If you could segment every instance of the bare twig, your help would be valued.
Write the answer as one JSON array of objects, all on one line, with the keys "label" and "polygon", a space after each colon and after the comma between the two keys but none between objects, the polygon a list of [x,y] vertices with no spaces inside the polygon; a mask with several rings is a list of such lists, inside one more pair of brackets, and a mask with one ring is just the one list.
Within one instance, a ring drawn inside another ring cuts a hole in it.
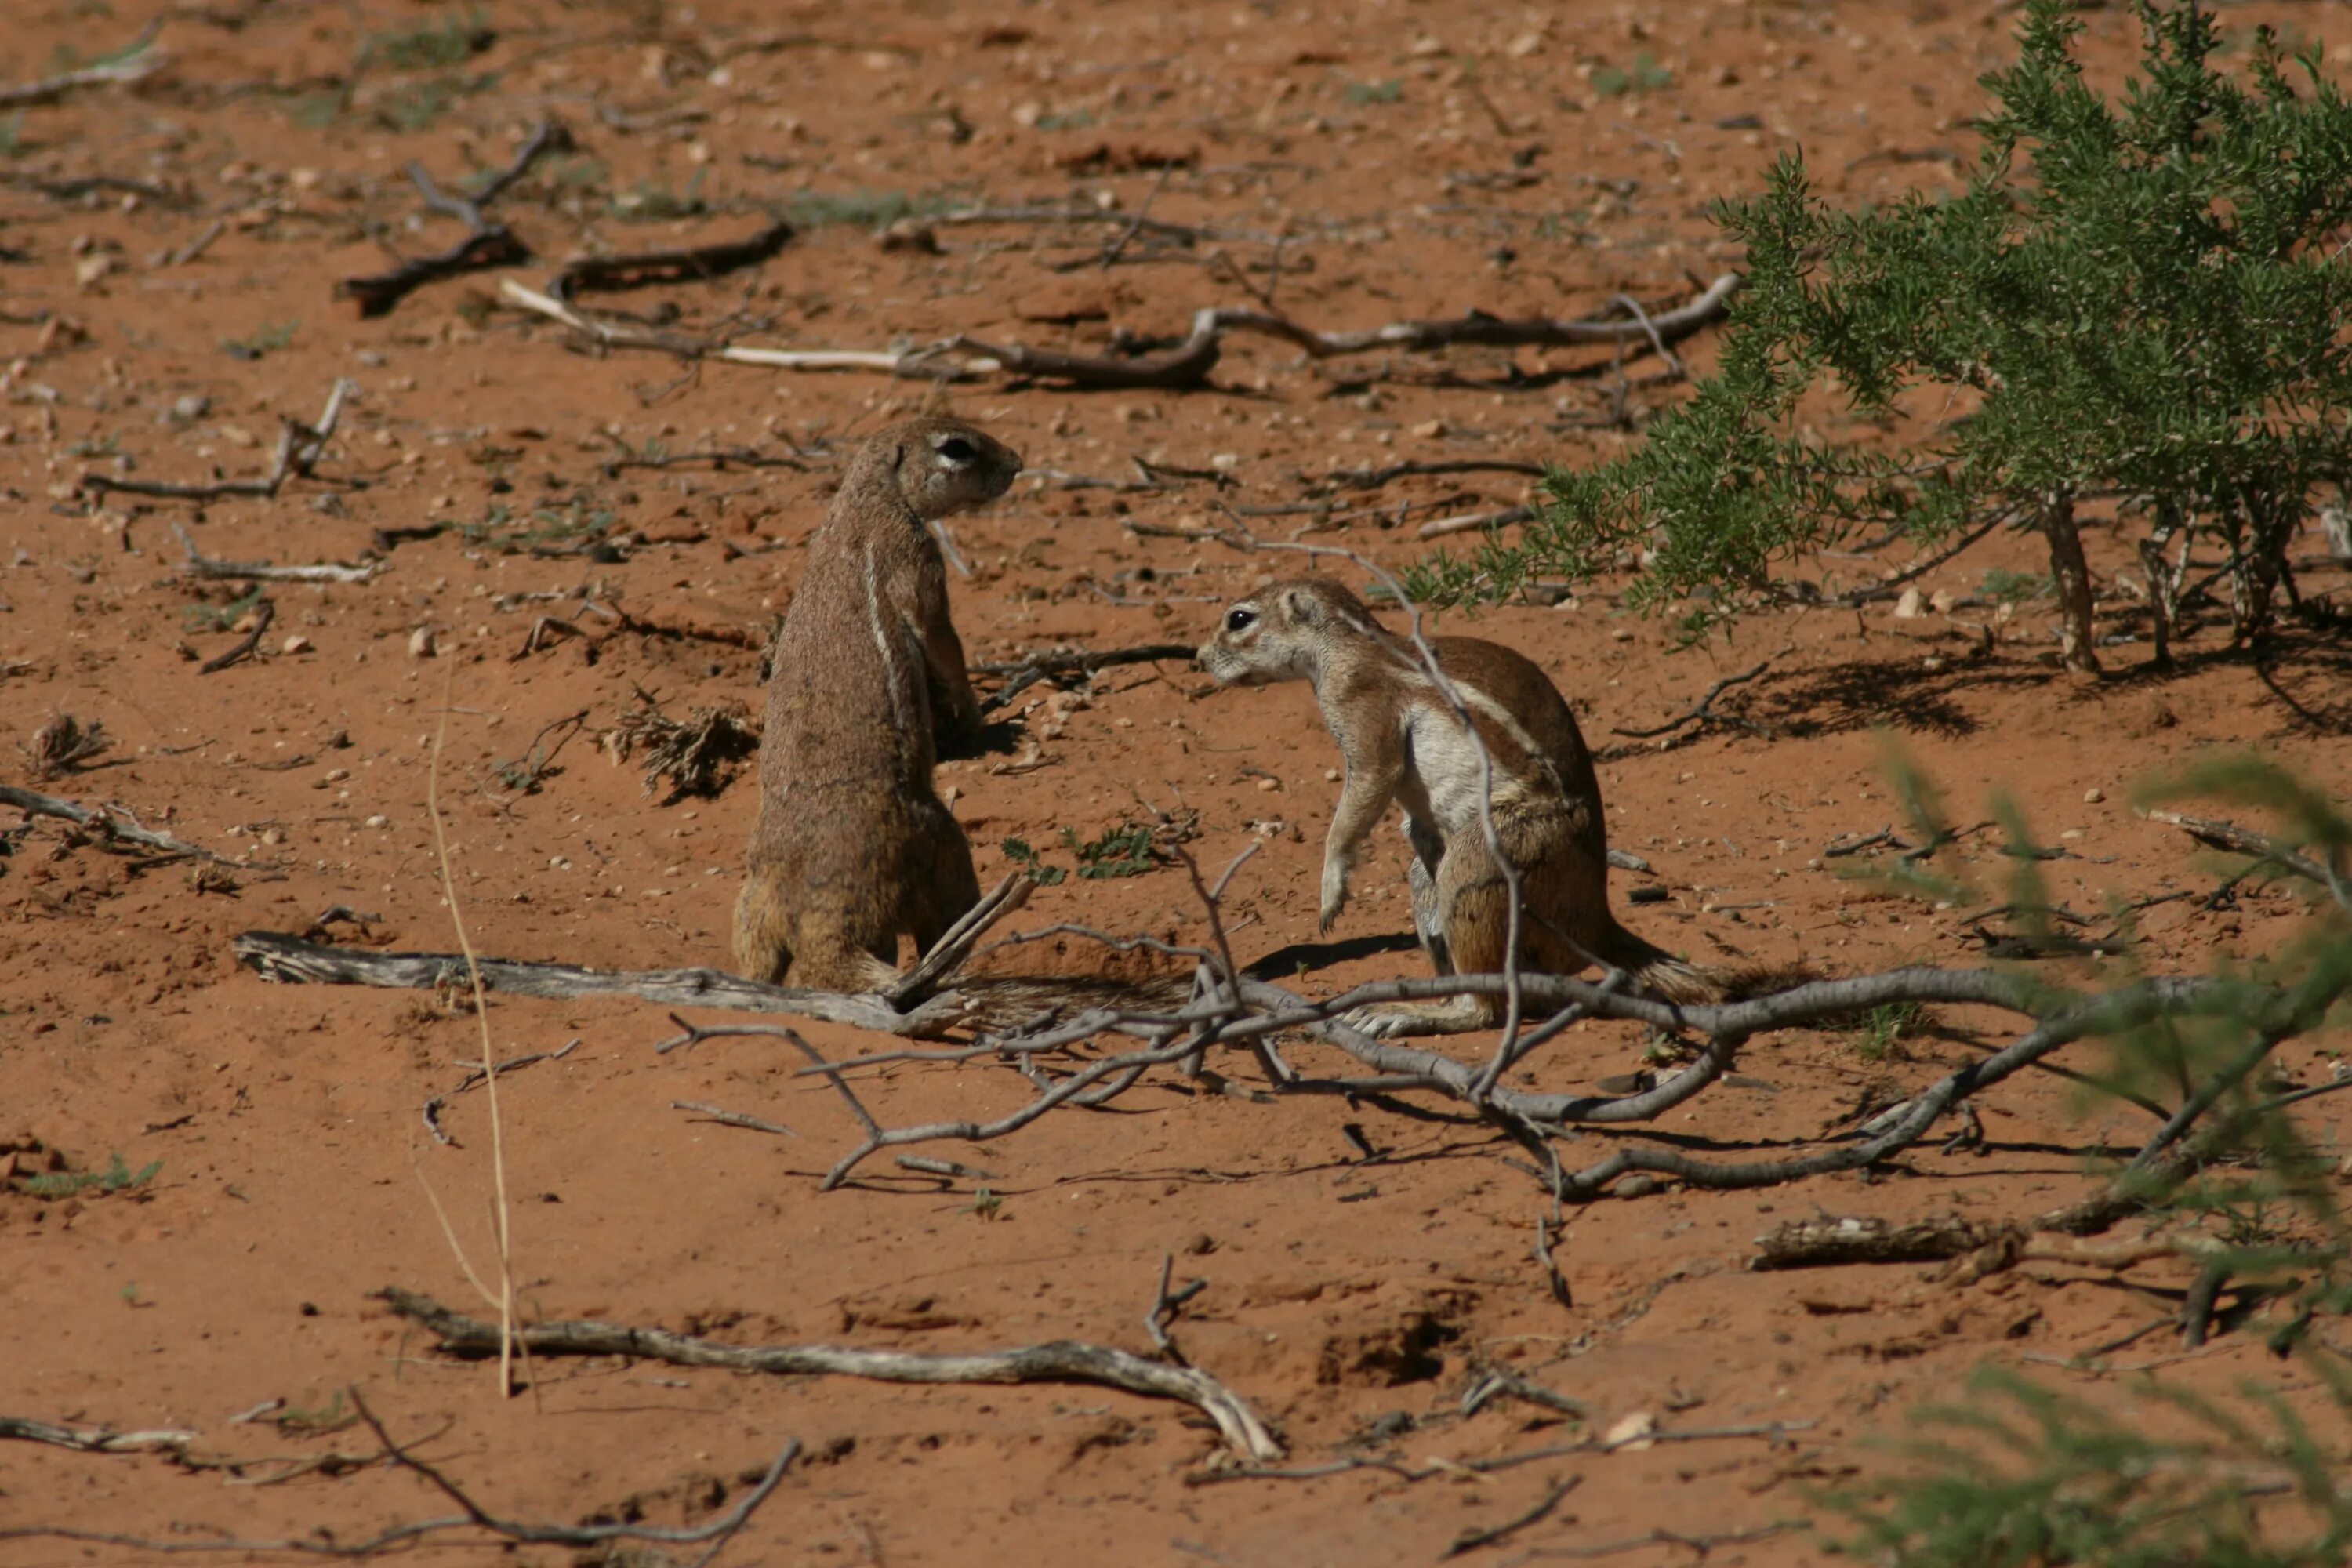
[{"label": "bare twig", "polygon": [[199,1436],[196,1432],[175,1429],[137,1430],[121,1433],[107,1427],[69,1426],[26,1418],[0,1415],[0,1440],[23,1440],[94,1453],[119,1454],[183,1450]]},{"label": "bare twig", "polygon": [[[940,1038],[957,1026],[962,1012],[961,1000],[950,992],[933,997],[911,1013],[899,1014],[877,996],[770,986],[708,969],[605,972],[574,966],[485,958],[476,969],[486,989],[512,994],[560,998],[625,994],[667,1005],[785,1014],[915,1038]],[[360,984],[381,987],[431,990],[467,974],[465,960],[457,954],[358,952],[302,941],[281,933],[248,931],[233,941],[236,957],[268,980],[290,984]],[[0,804],[10,798],[0,785]]]},{"label": "bare twig", "polygon": [[1679,715],[1657,726],[1637,729],[1612,726],[1612,733],[1636,739],[1649,739],[1666,735],[1692,723],[1703,728],[1709,723],[1731,724],[1759,733],[1769,733],[1761,727],[1746,721],[1716,714],[1712,705],[1725,691],[1757,679],[1768,670],[1777,655],[1769,656],[1745,671],[1715,681],[1698,701]]},{"label": "bare twig", "polygon": [[671,1110],[687,1111],[723,1124],[782,1136],[797,1137],[797,1132],[785,1125],[700,1102],[673,1100]]},{"label": "bare twig", "polygon": [[110,802],[100,807],[84,806],[61,798],[13,786],[0,785],[0,805],[11,806],[31,815],[57,817],[96,831],[104,839],[151,849],[173,857],[192,857],[217,864],[244,866],[248,863],[223,856],[171,836],[144,828],[126,807]]},{"label": "bare twig", "polygon": [[688,247],[576,259],[567,264],[548,285],[548,295],[566,303],[578,292],[626,290],[662,284],[709,279],[740,269],[761,265],[776,256],[796,235],[789,223],[775,222],[751,237]]},{"label": "bare twig", "polygon": [[1467,1529],[1458,1534],[1441,1557],[1450,1559],[1480,1548],[1498,1543],[1516,1532],[1547,1518],[1558,1505],[1580,1482],[1581,1477],[1571,1476],[1550,1484],[1542,1499],[1523,1513],[1495,1526]]},{"label": "bare twig", "polygon": [[285,581],[348,584],[365,583],[385,569],[387,563],[376,560],[354,567],[337,564],[280,565],[267,563],[244,563],[209,558],[201,555],[184,524],[174,523],[174,532],[188,554],[183,569],[192,576],[207,579],[251,581]]},{"label": "bare twig", "polygon": [[1525,505],[1503,509],[1459,514],[1430,521],[1420,525],[1416,537],[1424,540],[1448,536],[1464,532],[1502,528],[1531,521],[1535,515],[1534,508]]},{"label": "bare twig", "polygon": [[1057,675],[1090,675],[1104,668],[1131,664],[1169,660],[1192,661],[1196,650],[1188,645],[1154,644],[1123,649],[1099,650],[1060,648],[1038,651],[1014,663],[973,666],[973,673],[1003,677],[1005,683],[982,703],[983,713],[1003,707],[1037,681]]},{"label": "bare twig", "polygon": [[89,87],[129,84],[142,80],[160,68],[169,59],[165,52],[151,46],[161,26],[161,18],[150,22],[131,42],[100,63],[59,73],[47,78],[0,89],[0,110],[33,107],[53,103],[72,91]]},{"label": "bare twig", "polygon": [[92,495],[120,492],[173,499],[205,500],[236,496],[273,499],[291,477],[309,477],[334,434],[345,402],[357,389],[356,384],[347,379],[338,379],[317,422],[310,426],[281,416],[283,426],[270,471],[261,478],[193,484],[115,477],[92,470],[82,474],[79,488]]},{"label": "bare twig", "polygon": [[[1280,1446],[1248,1405],[1218,1381],[1195,1369],[1171,1366],[1104,1347],[1063,1340],[1006,1351],[953,1354],[925,1354],[814,1345],[733,1346],[661,1330],[582,1321],[560,1321],[531,1325],[518,1331],[536,1354],[629,1355],[684,1366],[719,1366],[777,1375],[847,1375],[898,1383],[1084,1383],[1183,1402],[1207,1414],[1235,1454],[1254,1463],[1280,1457]],[[427,1298],[389,1286],[374,1294],[396,1314],[429,1330],[447,1352],[475,1357],[496,1352],[499,1327],[457,1314]]]},{"label": "bare twig", "polygon": [[199,665],[197,674],[208,675],[226,668],[253,655],[275,619],[274,604],[267,598],[257,601],[251,612],[253,623],[246,636],[229,648]]},{"label": "bare twig", "polygon": [[1000,375],[1043,379],[1091,389],[1188,389],[1202,386],[1221,358],[1224,339],[1233,332],[1267,336],[1290,343],[1318,360],[1378,351],[1426,352],[1451,346],[1559,346],[1677,341],[1720,319],[1741,279],[1727,273],[1691,302],[1640,321],[1507,320],[1478,313],[1440,320],[1400,322],[1355,331],[1320,332],[1268,310],[1211,306],[1196,312],[1185,339],[1159,353],[1120,358],[991,342],[963,334],[902,353],[863,351],[784,351],[749,348],[587,320],[554,298],[502,279],[501,295],[515,303],[562,321],[608,347],[651,349],[688,357],[804,371],[863,369],[928,380]]},{"label": "bare twig", "polygon": [[357,301],[362,318],[387,314],[409,293],[428,283],[470,271],[519,264],[530,259],[530,249],[503,223],[489,219],[483,211],[548,153],[570,149],[574,143],[567,128],[553,120],[541,122],[508,167],[492,177],[470,198],[453,196],[442,191],[420,163],[411,163],[405,170],[426,205],[467,224],[467,237],[444,252],[407,261],[387,272],[344,279],[335,285],[334,297]]}]

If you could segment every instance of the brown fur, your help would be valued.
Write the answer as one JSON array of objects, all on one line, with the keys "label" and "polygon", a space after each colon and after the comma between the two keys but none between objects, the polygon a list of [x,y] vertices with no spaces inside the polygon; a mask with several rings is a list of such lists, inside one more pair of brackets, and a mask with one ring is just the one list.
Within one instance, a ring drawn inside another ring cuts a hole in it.
[{"label": "brown fur", "polygon": [[761,804],[734,926],[737,969],[752,980],[837,991],[881,990],[897,978],[898,941],[905,933],[926,950],[980,898],[969,842],[932,785],[938,740],[976,732],[980,715],[950,613],[945,562],[930,523],[1002,495],[1022,468],[1020,456],[972,426],[949,418],[919,418],[872,437],[852,458],[823,525],[810,542],[807,568],[777,637],[760,763]]},{"label": "brown fur", "polygon": [[[1411,643],[1383,629],[1355,595],[1327,578],[1281,582],[1230,607],[1199,657],[1216,679],[1233,685],[1308,679],[1346,763],[1346,780],[1327,840],[1319,923],[1326,931],[1346,903],[1355,853],[1394,800],[1406,807],[1415,923],[1437,973],[1502,972],[1508,934],[1508,886],[1488,847],[1478,806],[1478,753]],[[1605,825],[1597,775],[1571,710],[1543,670],[1515,650],[1480,638],[1430,638],[1439,668],[1462,695],[1491,766],[1491,816],[1496,838],[1522,881],[1520,963],[1529,971],[1572,975],[1597,963],[1627,971],[1648,994],[1678,1002],[1716,1001],[1747,987],[1743,973],[1696,967],[1623,928],[1608,907]],[[1499,1023],[1500,1003],[1487,996],[1364,1008],[1354,1020],[1376,1035],[1452,1033]]]}]

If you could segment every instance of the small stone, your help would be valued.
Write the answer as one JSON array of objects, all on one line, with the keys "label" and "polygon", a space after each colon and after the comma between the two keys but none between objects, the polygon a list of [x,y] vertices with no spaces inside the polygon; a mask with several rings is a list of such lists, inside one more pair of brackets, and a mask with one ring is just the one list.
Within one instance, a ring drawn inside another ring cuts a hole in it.
[{"label": "small stone", "polygon": [[364,819],[363,826],[373,829],[382,829],[389,826],[389,818],[385,816],[380,814],[371,816]]},{"label": "small stone", "polygon": [[419,626],[413,631],[408,640],[407,652],[412,658],[426,658],[436,657],[437,650],[436,637],[431,626]]},{"label": "small stone", "polygon": [[1938,589],[1929,598],[1929,605],[1937,614],[1948,614],[1958,601],[1949,590]]},{"label": "small stone", "polygon": [[1262,792],[1271,792],[1278,790],[1281,786],[1279,779],[1270,778],[1260,778],[1256,783],[1257,788]]},{"label": "small stone", "polygon": [[1535,32],[1528,32],[1516,37],[1507,47],[1506,52],[1511,57],[1517,58],[1526,58],[1539,53],[1544,46],[1544,39],[1541,34]]},{"label": "small stone", "polygon": [[299,633],[287,637],[281,645],[282,651],[289,656],[310,651],[313,646],[310,638]]},{"label": "small stone", "polygon": [[1923,596],[1916,587],[1907,587],[1899,597],[1893,612],[1896,618],[1916,618],[1922,614]]},{"label": "small stone", "polygon": [[1339,782],[1342,776],[1340,771],[1336,768],[1327,768],[1324,774],[1325,780],[1328,782]]},{"label": "small stone", "polygon": [[334,768],[328,771],[325,776],[325,781],[330,784],[341,783],[351,776],[349,769]]},{"label": "small stone", "polygon": [[1413,426],[1410,432],[1415,438],[1433,439],[1442,437],[1447,433],[1448,427],[1444,418],[1436,418]]},{"label": "small stone", "polygon": [[2097,804],[2103,802],[2105,798],[2103,790],[2095,786],[2085,790],[2083,799],[2087,804]]}]

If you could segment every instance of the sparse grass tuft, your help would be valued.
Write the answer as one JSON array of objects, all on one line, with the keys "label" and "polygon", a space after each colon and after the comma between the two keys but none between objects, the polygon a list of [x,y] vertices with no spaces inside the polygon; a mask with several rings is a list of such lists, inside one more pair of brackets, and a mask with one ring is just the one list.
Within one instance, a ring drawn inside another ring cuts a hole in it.
[{"label": "sparse grass tuft", "polygon": [[60,710],[37,728],[28,741],[20,743],[18,748],[33,778],[43,782],[73,772],[109,751],[113,743],[101,721],[82,721]]},{"label": "sparse grass tuft", "polygon": [[757,756],[761,737],[742,704],[730,701],[713,707],[694,707],[684,721],[668,717],[651,694],[637,689],[634,705],[604,737],[604,746],[617,765],[642,750],[645,755],[644,793],[651,797],[666,777],[671,785],[670,802],[690,795],[716,796],[730,783],[741,763]]}]

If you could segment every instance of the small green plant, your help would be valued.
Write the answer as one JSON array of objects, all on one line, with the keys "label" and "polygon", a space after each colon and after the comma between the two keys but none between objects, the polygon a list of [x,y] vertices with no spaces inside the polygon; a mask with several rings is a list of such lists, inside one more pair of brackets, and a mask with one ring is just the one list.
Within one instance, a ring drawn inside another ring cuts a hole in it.
[{"label": "small green plant", "polygon": [[188,605],[183,612],[183,628],[191,633],[223,631],[231,628],[239,620],[257,607],[264,598],[264,585],[257,584],[243,594],[221,605],[197,604]]},{"label": "small green plant", "polygon": [[1403,84],[1401,79],[1391,79],[1375,81],[1349,81],[1343,91],[1345,100],[1349,105],[1360,107],[1393,104],[1401,101],[1403,95]]},{"label": "small green plant", "polygon": [[798,226],[810,229],[843,225],[878,230],[905,218],[934,216],[955,205],[946,196],[937,194],[912,195],[905,192],[861,190],[844,192],[799,191],[782,204],[781,216]]},{"label": "small green plant", "polygon": [[453,78],[429,78],[404,83],[373,100],[370,116],[384,129],[403,133],[412,133],[428,129],[456,104],[466,89]]},{"label": "small green plant", "polygon": [[1982,595],[1999,604],[2017,605],[2042,598],[2054,592],[2054,584],[2049,574],[1995,568],[1983,573],[1980,589]]},{"label": "small green plant", "polygon": [[1915,1001],[1875,1005],[1863,1014],[1852,1045],[1855,1053],[1862,1060],[1874,1064],[1902,1058],[1902,1042],[1922,1031],[1930,1017],[1925,1005]]},{"label": "small green plant", "polygon": [[1159,863],[1153,850],[1153,834],[1148,826],[1124,822],[1092,841],[1081,842],[1074,829],[1064,827],[1060,833],[1065,846],[1075,853],[1079,862],[1077,874],[1083,879],[1108,879],[1139,875],[1153,868]]},{"label": "small green plant", "polygon": [[[2101,1087],[2171,1115],[2112,1188],[2137,1207],[2115,1211],[2203,1277],[2180,1323],[2187,1345],[2201,1342],[2223,1292],[2236,1292],[2224,1331],[2244,1333],[2256,1303],[2272,1324],[2264,1346],[2292,1371],[2244,1380],[2233,1396],[2196,1394],[2150,1379],[2099,1403],[2054,1393],[2004,1369],[1980,1373],[1963,1404],[1921,1413],[1927,1434],[1906,1446],[1906,1462],[1874,1481],[1826,1500],[1854,1531],[1837,1550],[1887,1568],[2336,1568],[2352,1550],[2352,1495],[2339,1484],[2352,1447],[2352,1368],[2317,1326],[2352,1309],[2352,1221],[2339,1205],[2336,1150],[2306,1135],[2288,1108],[2327,1089],[2284,1088],[2282,1047],[2340,1024],[2352,995],[2352,821],[2327,795],[2257,759],[2214,761],[2138,793],[2141,803],[2211,796],[2265,810],[2282,826],[2264,844],[2263,858],[2314,891],[2314,920],[2273,956],[2220,968],[2188,1004],[2107,1034],[2112,1058]],[[2011,840],[2008,899],[2014,909],[2048,908],[2030,837],[2013,811],[2003,811]],[[1946,844],[1929,790],[1912,788],[1924,836]],[[2087,1009],[2105,998],[2045,975],[2052,996]]]},{"label": "small green plant", "polygon": [[614,195],[609,205],[612,216],[621,221],[635,223],[664,222],[701,216],[709,210],[701,194],[706,170],[698,166],[682,191],[672,188],[666,181],[639,181],[629,192]]},{"label": "small green plant", "polygon": [[502,502],[492,502],[482,522],[459,525],[459,533],[468,543],[495,549],[503,553],[542,552],[563,553],[590,550],[618,524],[617,514],[574,497],[560,510],[546,507],[534,510],[528,523],[519,523],[511,508]]},{"label": "small green plant", "polygon": [[115,456],[120,450],[120,439],[118,435],[110,433],[101,437],[86,437],[69,444],[67,449],[68,455],[79,458],[92,458]]},{"label": "small green plant", "polygon": [[1040,885],[1050,886],[1062,882],[1066,877],[1066,868],[1045,863],[1036,849],[1024,839],[1009,836],[1000,844],[1001,850],[1013,865],[1025,872]]},{"label": "small green plant", "polygon": [[267,322],[247,338],[222,338],[220,347],[232,358],[246,362],[258,361],[269,353],[289,346],[300,326],[299,319],[290,319],[281,322]]},{"label": "small green plant", "polygon": [[492,47],[498,37],[481,9],[477,8],[416,23],[414,26],[373,34],[363,39],[355,58],[355,69],[363,71],[374,67],[401,71],[439,71],[456,68]]},{"label": "small green plant", "polygon": [[60,1199],[95,1191],[110,1194],[138,1190],[152,1180],[162,1168],[163,1161],[155,1161],[133,1172],[117,1152],[105,1172],[56,1172],[22,1175],[13,1178],[19,1190],[30,1195],[48,1199]]},{"label": "small green plant", "polygon": [[992,1221],[999,1217],[1003,1206],[1001,1197],[986,1185],[982,1184],[977,1189],[973,1202],[968,1206],[968,1211],[984,1221]]},{"label": "small green plant", "polygon": [[1592,89],[1602,98],[1615,98],[1630,92],[1643,93],[1659,90],[1670,86],[1674,79],[1672,70],[1658,62],[1653,54],[1645,49],[1637,53],[1630,68],[1622,68],[1607,64],[1596,65],[1589,79]]},{"label": "small green plant", "polygon": [[[2219,554],[2235,641],[2252,645],[2270,633],[2278,589],[2292,589],[2290,549],[2319,494],[2352,468],[2352,279],[2339,238],[2352,214],[2352,106],[2311,50],[2289,65],[2267,33],[2242,72],[2220,68],[2212,16],[2187,0],[2136,5],[2145,39],[2139,75],[2112,100],[2091,86],[2074,51],[2082,25],[2067,0],[2030,0],[2016,65],[1984,79],[1995,100],[1966,191],[1840,213],[1817,198],[1801,155],[1782,157],[1758,198],[1717,205],[1717,221],[1747,248],[1748,268],[1714,374],[1651,426],[1645,443],[1597,468],[1548,479],[1550,503],[1514,541],[1490,540],[1473,559],[1436,555],[1408,578],[1424,601],[1503,600],[1536,580],[1639,568],[1625,596],[1632,608],[1675,615],[1690,638],[1756,607],[1821,597],[1791,567],[1867,533],[1955,550],[2003,526],[2039,534],[2048,550],[2067,667],[2099,668],[2095,589],[2083,550],[2078,505],[2137,521],[2155,661],[2165,660],[2193,548]],[[1841,444],[1817,433],[1822,401],[1843,401],[1872,444]]]}]

